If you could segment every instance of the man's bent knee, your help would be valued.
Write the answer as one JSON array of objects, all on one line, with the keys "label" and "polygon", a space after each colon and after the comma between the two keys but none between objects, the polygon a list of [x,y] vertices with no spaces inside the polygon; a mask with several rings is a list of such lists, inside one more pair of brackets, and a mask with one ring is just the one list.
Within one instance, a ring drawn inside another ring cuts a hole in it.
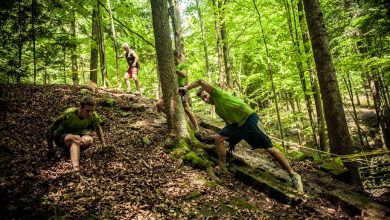
[{"label": "man's bent knee", "polygon": [[89,146],[93,144],[93,139],[92,137],[88,135],[83,135],[81,139],[82,139],[82,145],[85,146]]},{"label": "man's bent knee", "polygon": [[73,143],[79,145],[82,143],[82,139],[81,136],[72,134],[70,134],[65,137],[64,142],[67,147],[70,147]]},{"label": "man's bent knee", "polygon": [[214,135],[214,139],[216,143],[222,143],[229,138],[216,134],[218,135]]}]

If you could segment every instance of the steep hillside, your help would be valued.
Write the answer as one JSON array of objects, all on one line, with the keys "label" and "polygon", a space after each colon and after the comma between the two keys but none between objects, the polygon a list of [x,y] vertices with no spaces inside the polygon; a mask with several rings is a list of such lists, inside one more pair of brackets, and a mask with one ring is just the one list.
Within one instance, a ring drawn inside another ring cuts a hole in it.
[{"label": "steep hillside", "polygon": [[[85,87],[61,86],[17,86],[1,85],[0,134],[0,219],[51,219],[55,218],[88,219],[112,218],[117,219],[234,219],[321,218],[334,219],[351,217],[323,198],[313,198],[305,203],[319,206],[315,210],[310,208],[304,203],[294,206],[278,203],[267,195],[243,184],[231,175],[223,176],[221,184],[216,183],[205,171],[194,169],[184,164],[179,160],[173,160],[169,154],[165,153],[162,144],[165,138],[167,128],[164,115],[153,110],[153,100],[126,94],[116,93],[100,90],[92,92]],[[81,154],[81,174],[72,173],[69,159],[60,155],[58,150],[56,160],[46,159],[47,146],[45,140],[45,130],[58,114],[70,106],[77,106],[77,101],[87,93],[93,95],[101,104],[109,99],[113,100],[114,107],[97,106],[97,111],[104,119],[103,129],[109,147],[102,148],[97,138],[94,146]]]}]

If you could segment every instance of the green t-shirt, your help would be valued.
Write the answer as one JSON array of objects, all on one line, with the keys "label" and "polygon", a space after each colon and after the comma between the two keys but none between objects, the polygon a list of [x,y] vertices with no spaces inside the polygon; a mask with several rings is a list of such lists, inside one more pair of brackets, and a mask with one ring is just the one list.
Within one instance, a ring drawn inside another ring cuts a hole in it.
[{"label": "green t-shirt", "polygon": [[232,124],[236,123],[240,126],[242,126],[250,115],[255,112],[253,109],[242,100],[229,94],[228,94],[217,88],[213,87],[213,89],[210,95],[215,107],[216,114],[222,118],[225,121]]},{"label": "green t-shirt", "polygon": [[[185,86],[186,80],[186,78],[179,75],[177,75],[178,85],[180,87],[181,87]],[[182,63],[181,63],[177,65],[176,68],[178,70],[182,72],[185,72],[186,68],[187,70],[187,65],[186,65]]]},{"label": "green t-shirt", "polygon": [[77,114],[78,109],[76,108],[68,108],[58,117],[56,121],[60,124],[54,132],[54,135],[61,135],[65,133],[84,135],[86,130],[98,125],[102,122],[102,120],[96,112],[92,113],[91,117],[83,119],[80,119]]}]

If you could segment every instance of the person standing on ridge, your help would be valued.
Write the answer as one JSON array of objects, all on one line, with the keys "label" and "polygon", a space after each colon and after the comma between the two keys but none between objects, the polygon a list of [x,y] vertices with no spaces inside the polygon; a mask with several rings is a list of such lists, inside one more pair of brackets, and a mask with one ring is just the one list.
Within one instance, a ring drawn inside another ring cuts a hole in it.
[{"label": "person standing on ridge", "polygon": [[141,95],[141,93],[139,87],[138,75],[140,67],[139,63],[139,59],[137,54],[134,50],[129,47],[128,43],[124,43],[122,46],[125,51],[124,55],[123,56],[126,60],[129,66],[127,70],[124,75],[124,77],[127,87],[127,91],[128,93],[132,93],[130,85],[130,80],[128,79],[132,78],[136,87],[136,91],[135,94],[137,95]]}]

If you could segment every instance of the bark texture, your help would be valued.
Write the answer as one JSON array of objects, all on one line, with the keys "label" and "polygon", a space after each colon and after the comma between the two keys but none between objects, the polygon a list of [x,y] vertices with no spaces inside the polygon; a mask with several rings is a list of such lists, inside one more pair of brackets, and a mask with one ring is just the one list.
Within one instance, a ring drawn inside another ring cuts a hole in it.
[{"label": "bark texture", "polygon": [[[316,65],[322,100],[324,105],[325,120],[326,120],[331,153],[342,155],[351,154],[354,152],[352,142],[347,125],[346,119],[335,70],[332,61],[332,57],[330,52],[327,34],[319,2],[318,0],[304,0],[304,8],[312,45],[313,53]],[[351,182],[357,186],[362,187],[362,185],[358,171],[355,163],[345,163],[351,175]]]}]

